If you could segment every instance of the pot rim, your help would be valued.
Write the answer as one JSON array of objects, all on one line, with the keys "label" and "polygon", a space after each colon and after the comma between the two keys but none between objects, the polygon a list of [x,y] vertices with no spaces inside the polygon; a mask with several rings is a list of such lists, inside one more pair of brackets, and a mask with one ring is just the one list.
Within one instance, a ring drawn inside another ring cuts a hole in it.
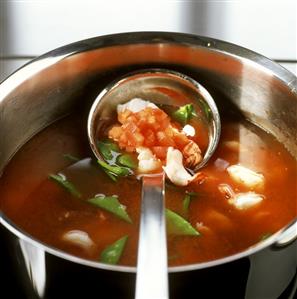
[{"label": "pot rim", "polygon": [[[262,55],[240,46],[217,39],[201,36],[189,34],[173,32],[159,32],[130,32],[106,35],[83,40],[60,47],[39,56],[17,70],[0,84],[0,103],[15,88],[20,84],[36,73],[70,56],[84,52],[107,47],[145,43],[152,44],[156,43],[178,44],[182,46],[201,47],[227,55],[237,59],[242,59],[251,64],[256,64],[258,68],[261,67],[263,71],[268,72],[275,77],[286,84],[291,92],[297,95],[297,78],[291,73],[283,67]],[[77,257],[45,244],[31,236],[26,232],[19,228],[0,210],[0,223],[16,236],[32,245],[60,258],[86,266],[106,270],[135,273],[137,267],[106,264]],[[297,217],[294,220],[277,232],[265,240],[252,246],[241,252],[222,258],[205,262],[180,266],[169,267],[168,272],[182,272],[212,267],[231,262],[251,255],[278,242],[282,236],[290,227],[297,226]],[[37,63],[39,63],[48,58],[56,58],[41,65],[37,69],[31,66]]]}]

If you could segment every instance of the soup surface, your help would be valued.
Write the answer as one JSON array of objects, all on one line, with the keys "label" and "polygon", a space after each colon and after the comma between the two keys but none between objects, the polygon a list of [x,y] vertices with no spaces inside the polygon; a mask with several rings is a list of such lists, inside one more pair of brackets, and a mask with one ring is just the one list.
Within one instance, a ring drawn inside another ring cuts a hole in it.
[{"label": "soup surface", "polygon": [[[44,130],[22,147],[6,168],[0,181],[1,209],[20,228],[42,242],[72,254],[88,259],[125,265],[136,265],[140,208],[141,182],[133,177],[116,177],[116,181],[94,161],[86,138],[85,120],[78,112],[59,121]],[[222,117],[222,134],[218,149],[206,167],[202,169],[200,179],[185,186],[177,186],[168,180],[166,184],[167,223],[172,228],[168,232],[168,259],[171,266],[203,262],[220,258],[240,252],[270,236],[296,217],[296,162],[283,147],[270,135],[247,121],[235,117],[232,113]],[[242,171],[248,175],[252,173],[252,183],[237,173]],[[182,228],[176,231],[178,226]]]}]

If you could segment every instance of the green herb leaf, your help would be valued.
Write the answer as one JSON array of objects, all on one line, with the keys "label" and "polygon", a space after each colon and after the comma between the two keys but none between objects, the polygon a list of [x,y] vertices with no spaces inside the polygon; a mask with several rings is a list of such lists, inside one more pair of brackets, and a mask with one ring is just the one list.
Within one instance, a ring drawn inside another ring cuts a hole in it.
[{"label": "green herb leaf", "polygon": [[179,215],[168,209],[166,209],[166,214],[167,230],[169,234],[179,235],[198,236],[201,234],[195,229],[194,229],[192,225],[182,217]]},{"label": "green herb leaf", "polygon": [[201,193],[193,192],[186,191],[186,194],[190,195],[192,197],[196,197],[200,195],[201,195]]},{"label": "green herb leaf", "polygon": [[113,156],[113,153],[119,153],[119,147],[114,143],[108,140],[104,141],[99,141],[97,142],[97,146],[104,159],[108,161],[108,160],[112,160]]},{"label": "green herb leaf", "polygon": [[179,108],[179,109],[174,112],[173,111],[172,117],[177,121],[183,125],[185,125],[192,117],[196,115],[193,104],[188,104]]},{"label": "green herb leaf", "polygon": [[98,160],[98,164],[101,166],[104,171],[113,181],[117,181],[117,176],[126,176],[132,173],[132,169],[136,168],[137,164],[131,156],[127,154],[121,154],[118,145],[109,140],[102,141],[97,141],[97,146],[101,154],[105,161]]},{"label": "green herb leaf", "polygon": [[74,162],[78,162],[80,159],[70,154],[64,154],[63,156],[64,158],[69,160],[70,161]]},{"label": "green herb leaf", "polygon": [[115,175],[120,176],[125,176],[129,174],[130,172],[128,168],[115,165],[110,165],[107,163],[101,160],[98,160],[98,163],[101,167]]},{"label": "green herb leaf", "polygon": [[106,247],[102,252],[100,258],[100,262],[101,262],[109,264],[117,264],[122,254],[125,247],[126,243],[128,239],[128,236],[125,236],[123,237],[112,244]]},{"label": "green herb leaf", "polygon": [[188,214],[189,210],[189,208],[192,197],[194,197],[198,196],[198,193],[194,192],[187,192],[186,190],[186,193],[184,197],[182,205],[183,209],[183,212],[185,216]]},{"label": "green herb leaf", "polygon": [[131,155],[127,154],[122,154],[124,155],[120,155],[117,159],[117,162],[122,165],[128,167],[132,169],[136,169],[138,165],[137,161],[135,161]]},{"label": "green herb leaf", "polygon": [[116,196],[100,196],[86,200],[90,203],[96,206],[112,213],[121,219],[124,220],[129,223],[132,223],[132,221],[125,209],[125,207],[118,201],[118,197]]},{"label": "green herb leaf", "polygon": [[56,182],[66,190],[72,195],[78,198],[79,198],[82,196],[81,194],[71,182],[69,182],[63,174],[60,174],[56,175],[52,174],[48,176],[50,177],[49,178]]},{"label": "green herb leaf", "polygon": [[182,207],[183,205],[183,212],[186,216],[188,214],[190,202],[191,200],[191,196],[188,194],[186,194],[183,200]]},{"label": "green herb leaf", "polygon": [[117,176],[115,175],[111,172],[104,168],[101,169],[106,173],[109,178],[115,182],[117,182]]}]

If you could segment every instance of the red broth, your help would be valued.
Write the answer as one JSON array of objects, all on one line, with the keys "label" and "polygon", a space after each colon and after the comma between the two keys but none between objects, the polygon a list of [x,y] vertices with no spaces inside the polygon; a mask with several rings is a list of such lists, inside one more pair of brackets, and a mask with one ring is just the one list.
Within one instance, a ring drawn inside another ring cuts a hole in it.
[{"label": "red broth", "polygon": [[[139,181],[132,178],[121,178],[115,183],[92,161],[84,159],[92,156],[86,139],[85,124],[78,114],[75,114],[57,122],[44,130],[22,147],[5,169],[0,181],[1,209],[16,225],[40,241],[74,255],[97,261],[106,247],[127,234],[128,240],[118,263],[124,265],[136,265],[139,222],[141,186]],[[197,184],[181,187],[166,183],[166,207],[185,217],[196,230],[200,232],[200,236],[168,236],[168,253],[170,266],[203,262],[220,258],[240,252],[257,243],[280,229],[296,217],[296,162],[285,149],[275,138],[247,121],[228,118],[223,118],[221,140],[216,152],[207,166],[203,169],[206,179]],[[218,189],[219,184],[228,184],[236,192],[245,192],[249,190],[233,182],[226,170],[227,166],[239,163],[263,174],[265,178],[265,187],[261,192],[265,199],[259,204],[246,210],[239,210],[229,203],[225,196]],[[133,223],[126,222],[116,217],[111,213],[89,204],[85,200],[97,194],[117,195],[120,202],[124,205]],[[94,245],[90,251],[62,239],[62,235],[72,230],[79,230],[87,232]],[[47,176],[60,171],[82,192],[82,198],[76,198]],[[183,201],[186,190],[198,193],[190,202],[188,213],[184,216]],[[71,157],[66,154],[81,158],[81,162],[72,161]]]}]

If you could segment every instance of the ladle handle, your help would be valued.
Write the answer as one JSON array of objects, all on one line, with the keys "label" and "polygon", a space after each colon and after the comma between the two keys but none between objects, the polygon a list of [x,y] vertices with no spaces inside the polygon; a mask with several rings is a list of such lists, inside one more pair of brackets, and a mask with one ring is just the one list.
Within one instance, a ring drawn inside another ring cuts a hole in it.
[{"label": "ladle handle", "polygon": [[168,282],[167,246],[166,237],[165,206],[164,199],[164,174],[163,174],[147,175],[143,176],[142,181],[142,200],[138,254],[136,285],[136,292],[135,299],[169,299]]}]

